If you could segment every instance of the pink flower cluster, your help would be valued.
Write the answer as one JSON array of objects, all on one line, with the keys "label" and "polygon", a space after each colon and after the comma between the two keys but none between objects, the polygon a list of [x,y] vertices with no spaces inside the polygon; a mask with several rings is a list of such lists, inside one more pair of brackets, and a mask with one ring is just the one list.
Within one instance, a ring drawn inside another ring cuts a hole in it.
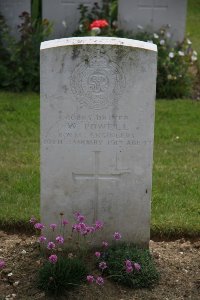
[{"label": "pink flower cluster", "polygon": [[87,282],[90,283],[90,284],[95,282],[95,283],[99,285],[103,285],[104,283],[104,279],[100,276],[96,277],[96,278],[92,275],[88,275],[87,278]]},{"label": "pink flower cluster", "polygon": [[126,272],[129,273],[133,272],[133,270],[140,271],[141,269],[141,267],[139,263],[135,263],[130,260],[126,260],[125,263]]},{"label": "pink flower cluster", "polygon": [[72,231],[78,232],[79,233],[84,236],[91,234],[98,230],[102,229],[103,225],[103,222],[99,221],[96,221],[94,225],[95,226],[90,226],[85,223],[84,224],[85,218],[82,214],[81,214],[78,212],[77,211],[74,215],[76,219],[77,223],[72,225]]}]

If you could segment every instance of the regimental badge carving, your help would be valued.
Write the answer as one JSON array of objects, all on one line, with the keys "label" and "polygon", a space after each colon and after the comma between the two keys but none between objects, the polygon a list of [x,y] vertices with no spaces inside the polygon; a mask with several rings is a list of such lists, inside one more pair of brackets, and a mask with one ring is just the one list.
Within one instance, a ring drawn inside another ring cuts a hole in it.
[{"label": "regimental badge carving", "polygon": [[109,59],[109,57],[104,54],[101,54],[99,50],[97,55],[90,59],[86,60],[77,66],[74,70],[71,77],[71,86],[72,92],[77,100],[81,106],[86,106],[91,109],[103,109],[109,106],[117,104],[120,96],[122,94],[125,87],[125,77],[121,67],[114,62]]}]

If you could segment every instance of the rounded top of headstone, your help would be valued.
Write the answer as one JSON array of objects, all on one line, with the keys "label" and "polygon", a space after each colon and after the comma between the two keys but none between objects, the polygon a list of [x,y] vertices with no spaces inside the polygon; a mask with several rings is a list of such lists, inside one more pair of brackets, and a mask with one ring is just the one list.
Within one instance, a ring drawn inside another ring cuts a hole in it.
[{"label": "rounded top of headstone", "polygon": [[41,50],[57,47],[67,46],[86,45],[113,45],[126,46],[130,47],[143,49],[157,52],[157,47],[155,44],[136,40],[123,38],[107,37],[73,37],[71,38],[66,38],[58,39],[47,41],[41,43]]}]

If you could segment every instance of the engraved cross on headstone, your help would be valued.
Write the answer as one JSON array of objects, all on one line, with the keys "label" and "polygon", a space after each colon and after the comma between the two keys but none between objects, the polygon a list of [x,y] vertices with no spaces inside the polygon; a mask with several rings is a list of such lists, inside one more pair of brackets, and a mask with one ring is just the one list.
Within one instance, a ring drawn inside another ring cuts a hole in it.
[{"label": "engraved cross on headstone", "polygon": [[95,160],[94,165],[94,173],[72,173],[72,176],[74,180],[93,180],[94,182],[95,190],[94,209],[94,217],[93,221],[95,222],[98,218],[98,213],[99,195],[99,180],[112,180],[116,181],[120,180],[122,175],[130,173],[128,170],[118,170],[116,165],[116,173],[108,174],[106,174],[100,173],[99,168],[100,170],[100,151],[94,151]]},{"label": "engraved cross on headstone", "polygon": [[168,6],[168,0],[139,0],[138,7],[139,9],[144,10],[150,10],[151,16],[151,22],[153,26],[154,20],[154,13],[159,13],[159,11],[167,10]]}]

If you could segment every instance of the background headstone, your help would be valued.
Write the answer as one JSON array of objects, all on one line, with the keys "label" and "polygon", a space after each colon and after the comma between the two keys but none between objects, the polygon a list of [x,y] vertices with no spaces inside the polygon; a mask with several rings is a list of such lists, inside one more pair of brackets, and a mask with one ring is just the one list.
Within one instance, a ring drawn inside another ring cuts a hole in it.
[{"label": "background headstone", "polygon": [[19,17],[22,13],[22,12],[27,11],[25,12],[31,13],[31,0],[0,0],[0,12],[4,17],[8,26],[9,26],[11,30],[11,34],[17,37],[19,36],[17,28],[18,25],[20,25],[21,21]]},{"label": "background headstone", "polygon": [[[78,9],[78,5],[82,4],[86,5],[90,9],[92,8],[95,2],[101,3],[101,1],[87,0],[43,0],[42,3],[42,12],[43,18],[47,18],[49,21],[53,22],[53,31],[51,35],[52,38],[69,37],[72,33],[73,35],[74,31],[78,29],[79,21],[80,17],[80,13]],[[65,26],[66,23],[66,28]]]},{"label": "background headstone", "polygon": [[68,219],[74,212],[79,211],[85,215],[89,223],[100,220],[106,223],[102,238],[111,241],[114,231],[120,231],[124,241],[130,241],[142,245],[147,245],[149,241],[150,229],[150,210],[152,175],[152,164],[154,125],[154,105],[156,86],[156,68],[157,50],[156,45],[127,39],[91,37],[55,40],[42,43],[41,50],[41,213],[42,221],[46,224],[58,222],[60,212],[64,213]]},{"label": "background headstone", "polygon": [[164,25],[171,25],[169,30],[172,35],[172,39],[175,41],[181,41],[184,39],[186,18],[187,6],[187,0],[119,0],[118,17],[119,27],[125,30],[132,31],[137,31],[137,27],[138,25],[142,26],[149,31],[153,32],[157,31]]}]

